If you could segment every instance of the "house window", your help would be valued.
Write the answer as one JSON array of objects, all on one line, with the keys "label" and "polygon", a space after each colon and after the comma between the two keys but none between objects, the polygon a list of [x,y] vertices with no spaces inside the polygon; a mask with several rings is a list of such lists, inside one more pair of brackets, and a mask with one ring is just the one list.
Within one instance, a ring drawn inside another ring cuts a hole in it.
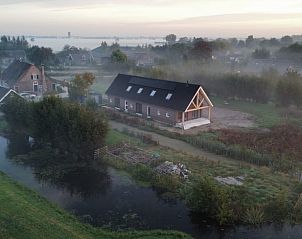
[{"label": "house window", "polygon": [[52,83],[52,91],[56,91],[56,84],[54,83]]},{"label": "house window", "polygon": [[38,83],[39,82],[35,81],[33,83],[33,90],[34,92],[38,92]]},{"label": "house window", "polygon": [[168,119],[170,116],[170,115],[167,111],[166,116]]},{"label": "house window", "polygon": [[128,102],[129,101],[125,100],[125,110],[127,113],[128,109]]},{"label": "house window", "polygon": [[147,117],[151,117],[151,107],[149,106],[147,106]]},{"label": "house window", "polygon": [[136,92],[139,94],[142,93],[143,89],[144,88],[138,88],[140,89]]},{"label": "house window", "polygon": [[128,86],[126,90],[127,92],[131,92],[130,91],[132,88],[132,86]]},{"label": "house window", "polygon": [[170,100],[172,96],[172,93],[168,93],[166,97],[166,100]]},{"label": "house window", "polygon": [[19,92],[19,86],[14,86],[14,90],[17,92]]},{"label": "house window", "polygon": [[156,90],[152,90],[152,93],[151,91],[150,96],[154,96],[156,94]]},{"label": "house window", "polygon": [[36,79],[38,80],[39,79],[39,75],[36,75]]},{"label": "house window", "polygon": [[160,110],[157,110],[157,115],[160,116],[161,115]]},{"label": "house window", "polygon": [[138,103],[136,103],[136,113],[138,114],[142,114],[142,104]]},{"label": "house window", "polygon": [[31,77],[32,81],[34,78],[34,76],[32,74]]},{"label": "house window", "polygon": [[114,104],[116,108],[120,108],[120,98],[116,97],[114,99]]}]

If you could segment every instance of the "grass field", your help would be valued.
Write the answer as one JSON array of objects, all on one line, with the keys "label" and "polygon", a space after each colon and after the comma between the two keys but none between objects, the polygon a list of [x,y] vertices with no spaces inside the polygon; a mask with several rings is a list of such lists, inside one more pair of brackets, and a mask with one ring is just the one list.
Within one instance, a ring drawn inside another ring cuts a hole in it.
[{"label": "grass field", "polygon": [[47,201],[36,193],[14,182],[1,172],[0,174],[0,238],[3,239],[55,239],[70,239],[74,238],[81,239],[105,239],[116,238],[125,239],[129,238],[158,239],[190,238],[188,236],[179,232],[160,231],[132,232],[113,232],[107,231],[84,224],[79,221],[73,216]]},{"label": "grass field", "polygon": [[246,102],[237,100],[227,100],[228,104],[224,104],[224,100],[218,97],[211,97],[211,101],[212,100],[214,105],[218,107],[221,107],[230,109],[240,111],[254,115],[256,117],[256,121],[259,127],[270,128],[277,125],[285,122],[289,122],[301,124],[301,118],[288,115],[286,117],[282,115],[282,110],[277,107],[273,104],[266,104]]},{"label": "grass field", "polygon": [[273,198],[278,193],[285,191],[293,197],[297,197],[297,191],[299,187],[298,179],[285,173],[275,172],[266,167],[258,167],[243,163],[234,161],[216,162],[209,160],[204,157],[195,157],[189,154],[189,152],[180,152],[160,146],[156,146],[144,144],[134,138],[113,130],[111,130],[107,142],[111,144],[117,144],[125,141],[132,142],[134,145],[139,143],[139,147],[143,149],[151,155],[154,154],[160,155],[160,161],[170,161],[176,163],[182,163],[186,165],[189,170],[191,170],[194,177],[204,176],[207,175],[213,177],[220,176],[224,177],[231,176],[244,176],[245,178],[243,186],[249,194],[252,200],[255,204],[264,203]]}]

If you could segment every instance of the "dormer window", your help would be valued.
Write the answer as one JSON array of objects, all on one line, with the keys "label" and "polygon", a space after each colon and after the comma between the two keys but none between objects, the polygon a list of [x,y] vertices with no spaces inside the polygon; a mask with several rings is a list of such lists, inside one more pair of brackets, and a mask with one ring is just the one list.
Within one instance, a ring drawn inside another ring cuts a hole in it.
[{"label": "dormer window", "polygon": [[142,93],[143,89],[144,88],[138,88],[140,89],[136,92],[139,94]]},{"label": "dormer window", "polygon": [[166,97],[166,100],[170,100],[172,96],[172,93],[168,93]]},{"label": "dormer window", "polygon": [[154,96],[156,94],[156,90],[152,90],[152,93],[151,91],[150,96]]},{"label": "dormer window", "polygon": [[132,86],[127,86],[129,87],[126,89],[127,93],[128,91],[129,93],[132,88]]}]

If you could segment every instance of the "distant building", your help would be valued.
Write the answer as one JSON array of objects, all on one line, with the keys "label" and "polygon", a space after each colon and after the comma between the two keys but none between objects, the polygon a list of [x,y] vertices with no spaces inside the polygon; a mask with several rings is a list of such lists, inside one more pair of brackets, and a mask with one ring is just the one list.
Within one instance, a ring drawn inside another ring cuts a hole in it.
[{"label": "distant building", "polygon": [[89,52],[84,51],[82,52],[76,53],[72,53],[67,56],[67,59],[65,59],[65,64],[67,63],[68,65],[73,66],[80,66],[89,65],[94,63],[94,59],[93,55]]},{"label": "distant building", "polygon": [[25,92],[30,92],[40,96],[46,93],[51,92],[56,92],[58,84],[57,81],[49,77],[45,73],[44,66],[38,67],[32,64],[25,62],[20,61],[16,60],[10,64],[8,68],[4,70],[1,76],[1,85],[5,85],[11,89],[12,89],[18,93]]},{"label": "distant building", "polygon": [[71,32],[68,32],[68,38],[71,38]]},{"label": "distant building", "polygon": [[147,119],[151,119],[186,129],[210,123],[211,115],[212,103],[203,89],[200,85],[155,79],[129,75],[119,74],[115,79],[105,93],[108,97],[108,106],[111,108],[142,117]]}]

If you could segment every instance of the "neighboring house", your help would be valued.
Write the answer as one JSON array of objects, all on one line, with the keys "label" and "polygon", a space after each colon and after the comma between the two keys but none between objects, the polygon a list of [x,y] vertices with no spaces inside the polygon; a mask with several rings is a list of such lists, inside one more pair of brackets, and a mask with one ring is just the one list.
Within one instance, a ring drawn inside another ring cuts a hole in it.
[{"label": "neighboring house", "polygon": [[6,103],[5,102],[5,101],[7,98],[16,95],[14,96],[19,96],[18,93],[17,94],[14,90],[1,86],[0,87],[0,104]]},{"label": "neighboring house", "polygon": [[3,67],[8,67],[13,61],[18,60],[22,61],[26,61],[26,54],[24,50],[0,50],[0,65]]},{"label": "neighboring house", "polygon": [[1,77],[1,81],[2,85],[5,85],[14,90],[18,93],[27,92],[31,92],[39,96],[41,96],[48,92],[52,92],[56,91],[57,86],[57,82],[46,75],[44,70],[44,66],[41,66],[41,68],[36,67],[35,65],[17,60],[10,64],[8,68],[2,73]]},{"label": "neighboring house", "polygon": [[149,118],[158,121],[186,129],[193,127],[210,123],[211,115],[212,103],[200,85],[161,80],[129,75],[119,74],[115,79],[105,93],[108,97],[108,107],[116,109],[145,118]]},{"label": "neighboring house", "polygon": [[93,64],[95,61],[93,55],[89,52],[82,52],[78,53],[73,53],[69,54],[65,60],[65,64],[67,64],[71,66],[81,66]]}]

